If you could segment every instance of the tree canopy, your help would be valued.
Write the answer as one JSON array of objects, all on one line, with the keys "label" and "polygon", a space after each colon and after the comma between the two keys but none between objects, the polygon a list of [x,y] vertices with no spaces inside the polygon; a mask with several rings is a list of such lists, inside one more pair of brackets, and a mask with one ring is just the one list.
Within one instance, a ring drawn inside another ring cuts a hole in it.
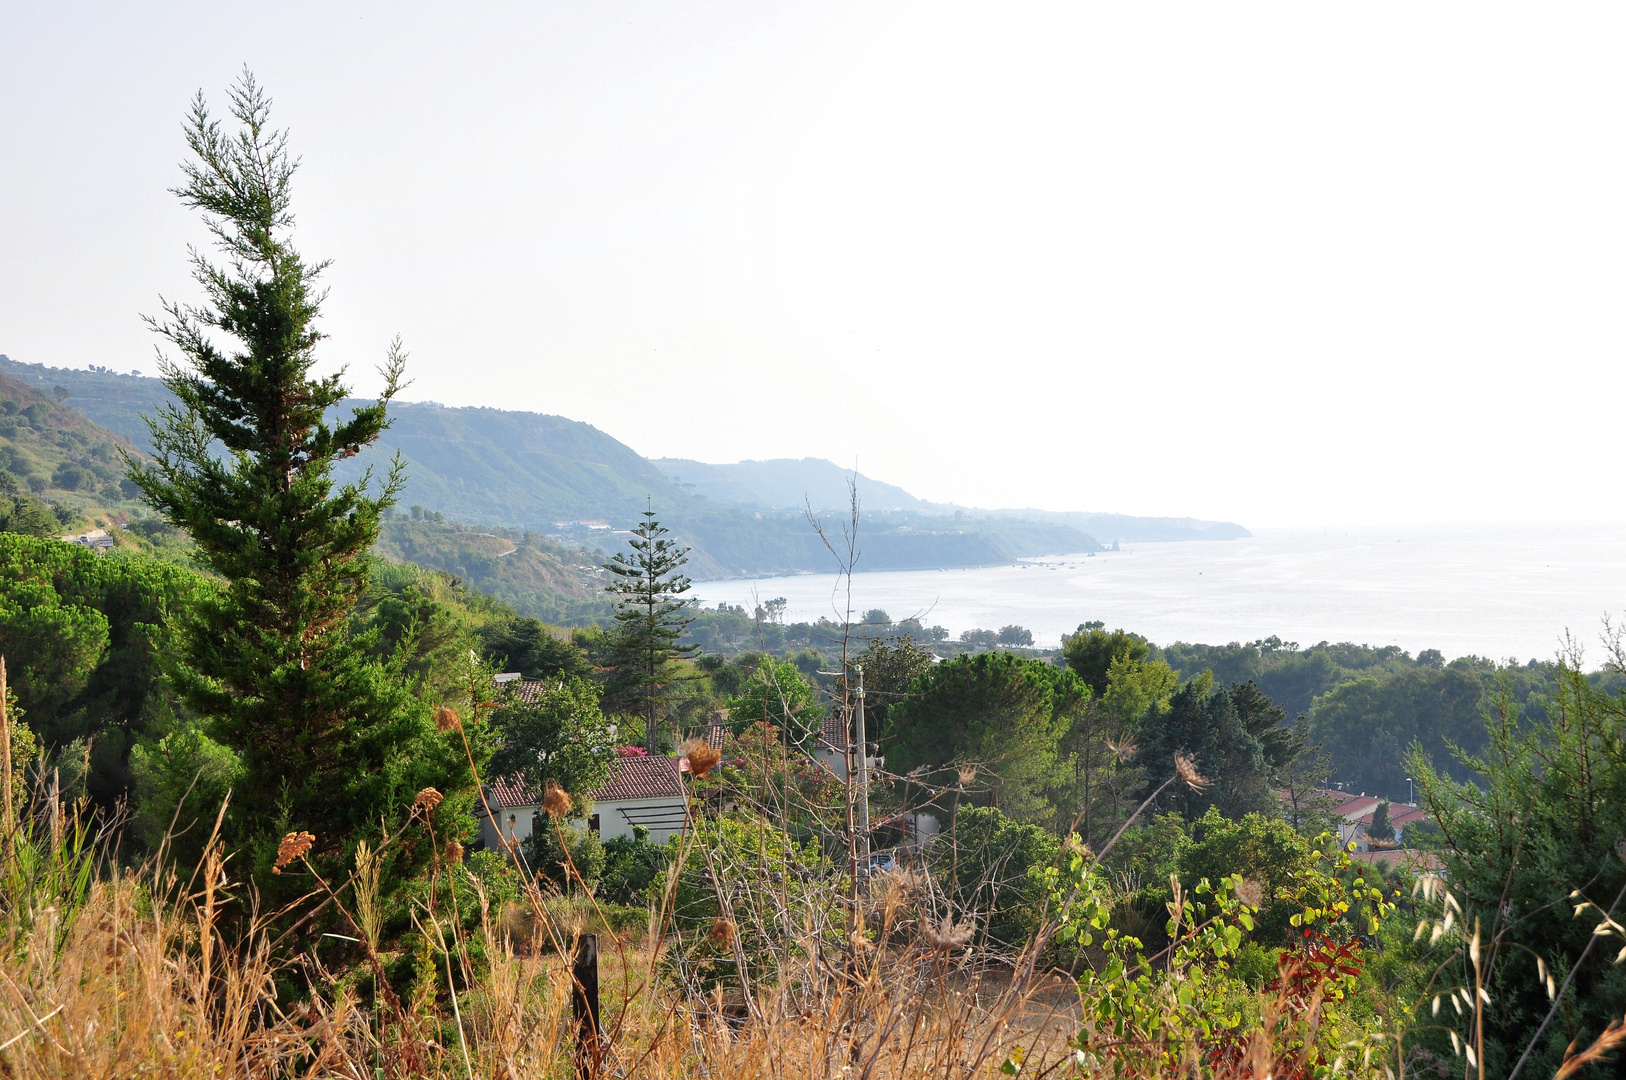
[{"label": "tree canopy", "polygon": [[978,653],[941,663],[917,678],[907,699],[890,706],[882,745],[892,772],[903,773],[922,768],[933,783],[948,784],[961,766],[975,767],[990,802],[1011,816],[1030,821],[1047,821],[1056,814],[1046,792],[1058,777],[1058,746],[1076,711],[1090,698],[1088,688],[1072,673],[1043,662],[1007,653]]},{"label": "tree canopy", "polygon": [[1175,755],[1189,756],[1209,785],[1200,791],[1179,783],[1168,788],[1162,799],[1189,820],[1199,817],[1213,804],[1227,817],[1239,818],[1250,812],[1279,813],[1279,803],[1270,783],[1275,769],[1285,765],[1296,746],[1286,729],[1279,727],[1285,713],[1250,683],[1215,689],[1210,678],[1190,680],[1172,695],[1166,707],[1155,707],[1140,725],[1137,759],[1146,770],[1146,791],[1155,790],[1173,774]]},{"label": "tree canopy", "polygon": [[465,831],[473,780],[459,734],[435,730],[432,702],[421,701],[370,652],[368,636],[351,630],[352,607],[369,580],[369,551],[402,480],[398,462],[381,483],[335,484],[334,467],[371,446],[387,425],[387,404],[400,387],[405,358],[397,343],[388,352],[379,399],[335,420],[331,414],[349,394],[341,374],[315,377],[324,263],[306,261],[292,245],[292,183],[297,166],[285,134],[269,127],[270,98],[247,73],[229,94],[235,131],[225,131],[199,94],[184,130],[193,157],[183,165],[182,202],[200,212],[226,262],[220,267],[194,252],[192,266],[204,303],[164,302],[164,316],[148,322],[181,356],[160,360],[165,384],[177,401],[149,419],[153,461],[126,460],[130,479],[164,519],[192,537],[197,562],[220,577],[223,584],[187,610],[183,657],[172,673],[183,702],[241,757],[244,776],[232,802],[231,835],[249,850],[246,866],[267,890],[276,888],[269,873],[281,833],[295,828],[315,833],[317,859],[340,859],[355,833],[405,818],[419,789],[435,786],[448,796],[434,813],[445,836]]},{"label": "tree canopy", "polygon": [[676,662],[699,651],[696,645],[681,643],[691,617],[682,594],[690,589],[690,579],[680,572],[690,551],[671,539],[650,508],[633,531],[628,552],[616,553],[604,567],[613,577],[605,589],[613,595],[617,606],[606,675],[607,698],[618,709],[624,709],[643,719],[645,747],[652,754],[662,749],[662,720],[675,682],[683,677]]},{"label": "tree canopy", "polygon": [[1062,652],[1068,666],[1098,697],[1108,689],[1110,667],[1115,660],[1127,660],[1138,663],[1148,659],[1151,651],[1146,639],[1121,629],[1110,631],[1093,624],[1084,624],[1073,634],[1063,639]]}]

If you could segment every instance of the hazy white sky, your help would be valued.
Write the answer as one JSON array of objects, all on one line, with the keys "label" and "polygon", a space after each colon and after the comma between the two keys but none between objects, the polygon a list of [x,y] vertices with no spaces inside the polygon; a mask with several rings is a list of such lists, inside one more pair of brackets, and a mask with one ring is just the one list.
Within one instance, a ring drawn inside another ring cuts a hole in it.
[{"label": "hazy white sky", "polygon": [[305,162],[296,203],[306,255],[331,258],[327,356],[351,366],[363,391],[390,336],[401,332],[413,354],[411,397],[558,413],[593,423],[646,454],[711,460],[820,455],[944,502],[1222,517],[1250,524],[1626,520],[1618,489],[1626,244],[1626,9],[1617,4],[771,4],[31,4],[0,0],[0,351],[25,362],[152,371],[152,340],[138,320],[163,294],[190,296],[183,251],[201,232],[174,197],[183,111],[198,87],[216,102],[245,62],[268,86]]}]

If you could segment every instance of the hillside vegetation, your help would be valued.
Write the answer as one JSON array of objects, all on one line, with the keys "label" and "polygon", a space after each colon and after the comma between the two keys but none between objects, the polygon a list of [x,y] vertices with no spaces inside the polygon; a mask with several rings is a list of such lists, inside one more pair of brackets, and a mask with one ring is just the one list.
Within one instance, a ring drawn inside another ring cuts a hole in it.
[{"label": "hillside vegetation", "polygon": [[124,477],[120,452],[133,450],[132,444],[90,421],[50,391],[59,387],[57,383],[43,389],[0,373],[0,469],[11,475],[20,489],[63,509],[65,524],[102,512],[120,514],[139,508],[135,490]]},{"label": "hillside vegetation", "polygon": [[[835,565],[822,543],[805,528],[804,502],[837,519],[845,510],[848,472],[820,459],[785,460],[716,466],[684,461],[652,462],[593,426],[552,415],[487,408],[449,408],[430,403],[393,402],[390,427],[378,441],[379,461],[399,453],[408,476],[402,499],[453,519],[580,540],[591,538],[580,522],[601,521],[625,529],[650,504],[695,553],[693,572],[697,578],[828,571]],[[1099,535],[1114,539],[1220,539],[1247,534],[1230,523],[1023,511],[982,512],[927,503],[894,486],[856,476],[868,537],[864,569],[923,569],[994,565],[1033,555],[1100,550]],[[144,417],[171,399],[159,379],[100,368],[84,371],[23,364],[0,355],[0,371],[40,395],[59,387],[69,414],[105,427],[113,438],[150,452]],[[463,557],[460,550],[425,556],[427,564],[450,567]],[[365,466],[357,460],[339,465],[338,479],[354,480]],[[1110,529],[1103,534],[1091,530],[1092,519]],[[677,483],[667,474],[681,464]],[[361,403],[347,400],[340,412]]]}]

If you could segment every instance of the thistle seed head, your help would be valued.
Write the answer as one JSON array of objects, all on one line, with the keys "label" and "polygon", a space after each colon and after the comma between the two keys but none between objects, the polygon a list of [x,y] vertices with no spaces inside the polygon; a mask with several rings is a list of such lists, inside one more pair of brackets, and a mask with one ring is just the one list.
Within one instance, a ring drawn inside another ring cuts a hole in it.
[{"label": "thistle seed head", "polygon": [[569,794],[560,786],[550,783],[545,793],[541,804],[543,811],[555,818],[563,817],[568,814],[572,806],[572,800]]},{"label": "thistle seed head", "polygon": [[1188,756],[1176,754],[1174,760],[1176,777],[1194,792],[1199,792],[1209,787],[1211,782],[1207,779],[1200,775],[1192,758]]},{"label": "thistle seed head", "polygon": [[279,844],[277,856],[272,870],[273,874],[280,874],[283,867],[307,854],[313,845],[315,838],[312,833],[297,830],[286,835]]},{"label": "thistle seed head", "polygon": [[686,741],[680,749],[680,754],[688,764],[688,770],[697,778],[705,776],[721,762],[721,753],[702,738],[693,738]]}]

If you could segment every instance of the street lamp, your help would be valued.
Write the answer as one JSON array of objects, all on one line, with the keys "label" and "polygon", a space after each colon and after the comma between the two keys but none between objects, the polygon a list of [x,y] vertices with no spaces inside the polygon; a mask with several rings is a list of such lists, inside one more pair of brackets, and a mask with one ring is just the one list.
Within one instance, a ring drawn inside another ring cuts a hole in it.
[{"label": "street lamp", "polygon": [[1414,788],[1412,778],[1408,776],[1406,779],[1408,783],[1408,804],[1415,807]]}]

